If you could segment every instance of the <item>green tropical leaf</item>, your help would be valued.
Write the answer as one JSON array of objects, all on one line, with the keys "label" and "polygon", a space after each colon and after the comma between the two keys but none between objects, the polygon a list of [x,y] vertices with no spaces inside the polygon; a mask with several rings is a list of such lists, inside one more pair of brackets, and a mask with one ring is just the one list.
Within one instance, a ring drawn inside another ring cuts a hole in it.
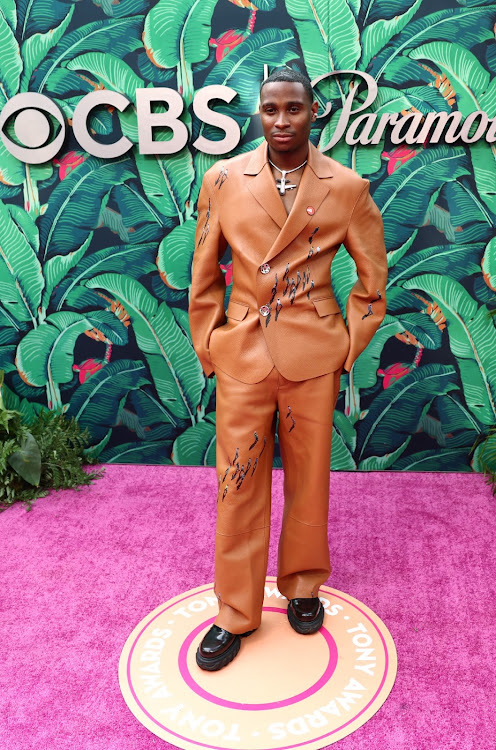
[{"label": "green tropical leaf", "polygon": [[146,357],[157,391],[162,402],[168,406],[172,413],[181,418],[190,419],[194,424],[196,411],[203,387],[203,376],[200,363],[189,340],[183,335],[166,303],[158,304],[156,299],[138,282],[126,276],[120,276],[113,274],[104,274],[84,283],[89,288],[101,288],[115,296],[129,314],[138,345]]},{"label": "green tropical leaf", "polygon": [[356,433],[353,425],[347,417],[340,412],[334,411],[331,457],[331,470],[342,471],[355,471],[357,467],[353,457],[353,453],[356,445]]},{"label": "green tropical leaf", "polygon": [[94,326],[82,315],[71,312],[61,312],[50,315],[45,322],[29,332],[20,342],[17,352],[16,364],[19,372],[24,381],[32,386],[41,387],[49,383],[53,384],[66,383],[71,381],[73,377],[74,351],[75,343],[80,335]]},{"label": "green tropical leaf", "polygon": [[353,366],[353,380],[354,386],[360,389],[375,387],[381,357],[385,344],[393,337],[406,331],[411,332],[425,348],[436,349],[440,347],[442,334],[432,319],[424,313],[402,313],[395,317],[386,314],[383,322],[367,347],[359,356]]},{"label": "green tropical leaf", "polygon": [[189,465],[216,466],[216,431],[215,424],[205,421],[188,428],[178,436],[174,442],[171,456],[174,463],[180,465]]},{"label": "green tropical leaf", "polygon": [[84,456],[91,460],[97,459],[108,444],[112,436],[113,429],[109,429],[107,433],[102,440],[95,444],[87,447],[83,451]]},{"label": "green tropical leaf", "polygon": [[15,392],[11,390],[4,384],[2,387],[2,391],[6,408],[10,410],[18,411],[21,415],[21,420],[23,424],[28,425],[32,424],[36,417],[42,410],[47,408],[38,403],[29,401],[27,398],[20,398]]},{"label": "green tropical leaf", "polygon": [[155,398],[149,389],[138,389],[132,391],[129,395],[129,407],[134,409],[138,418],[146,433],[146,438],[150,440],[172,439],[178,433],[178,420],[166,409],[162,403]]},{"label": "green tropical leaf", "polygon": [[360,62],[360,68],[365,70],[373,57],[376,53],[387,45],[394,36],[403,30],[421,5],[422,0],[417,0],[403,13],[396,12],[393,18],[389,19],[381,18],[366,26],[362,33],[362,41],[363,53]]},{"label": "green tropical leaf", "polygon": [[[493,429],[487,437],[475,449],[472,462],[473,471],[492,474],[493,478],[492,481],[493,489],[496,490],[496,487],[494,483],[494,478],[496,474],[496,430]],[[493,490],[493,495],[496,493]]]},{"label": "green tropical leaf", "polygon": [[131,162],[126,158],[115,161],[107,161],[90,156],[86,161],[77,166],[52,192],[47,210],[39,221],[41,246],[44,260],[55,255],[65,255],[83,245],[97,225],[103,202],[113,185],[121,183],[135,176],[128,168]]},{"label": "green tropical leaf", "polygon": [[496,238],[493,238],[488,244],[485,249],[482,264],[482,270],[485,282],[494,291],[496,291]]},{"label": "green tropical leaf", "polygon": [[173,68],[185,62],[190,65],[201,61],[208,57],[209,51],[208,41],[211,35],[211,19],[218,0],[184,0],[179,4],[171,3],[167,0],[159,0],[146,17],[143,41],[148,55],[158,67],[167,68]]},{"label": "green tropical leaf", "polygon": [[194,178],[194,171],[192,158],[190,150],[186,147],[179,152],[163,158],[139,154],[137,148],[133,149],[136,163],[144,193],[156,209],[167,216],[177,218],[182,223],[186,205],[189,196],[190,188]]},{"label": "green tropical leaf", "polygon": [[95,373],[79,386],[73,395],[67,414],[69,418],[74,417],[82,428],[88,428],[94,441],[100,441],[106,436],[109,430],[116,422],[121,400],[131,391],[149,384],[147,369],[143,362],[125,359],[110,363]]},{"label": "green tropical leaf", "polygon": [[7,460],[10,465],[25,481],[34,486],[38,486],[40,481],[41,473],[41,453],[37,441],[31,433],[26,432],[21,448],[10,455]]},{"label": "green tropical leaf", "polygon": [[346,303],[351,290],[358,278],[356,270],[356,265],[352,258],[342,244],[332,261],[331,268],[331,276],[333,292],[343,315],[346,313]]},{"label": "green tropical leaf", "polygon": [[416,369],[391,385],[374,399],[366,416],[358,425],[357,452],[360,463],[371,456],[378,457],[394,451],[402,445],[406,448],[418,425],[420,419],[428,410],[435,397],[458,387],[456,381],[456,372],[454,367],[430,364]]},{"label": "green tropical leaf", "polygon": [[397,56],[403,54],[406,50],[414,48],[432,40],[452,42],[455,38],[463,38],[465,45],[471,47],[478,43],[493,39],[493,28],[495,17],[494,10],[485,8],[464,8],[443,10],[427,15],[409,23],[405,29],[371,62],[369,73],[379,80]]},{"label": "green tropical leaf", "polygon": [[180,226],[172,230],[160,243],[157,259],[157,265],[163,282],[175,289],[188,289],[191,283],[191,266],[194,250],[194,240],[196,225],[196,221],[190,219]]},{"label": "green tropical leaf", "polygon": [[10,345],[8,346],[0,346],[0,371],[7,373],[16,371],[15,359],[15,355],[17,347],[14,345]]},{"label": "green tropical leaf", "polygon": [[446,184],[442,189],[441,195],[446,201],[453,226],[462,230],[456,233],[456,241],[463,245],[472,242],[487,241],[494,232],[495,224],[494,218],[476,194],[468,180],[458,180]]},{"label": "green tropical leaf", "polygon": [[71,71],[81,70],[85,70],[91,73],[100,83],[104,84],[105,88],[121,93],[134,102],[136,98],[136,88],[144,88],[145,83],[125,61],[108,52],[91,52],[77,57],[67,63],[67,69]]},{"label": "green tropical leaf", "polygon": [[492,214],[496,214],[496,190],[495,186],[496,172],[496,148],[494,144],[489,144],[484,141],[479,141],[471,145],[470,152],[471,159],[478,192],[484,202],[488,207]]},{"label": "green tropical leaf", "polygon": [[307,70],[311,79],[317,78],[330,70],[354,70],[361,55],[360,35],[354,14],[347,0],[286,0],[286,9],[294,21],[299,36]]},{"label": "green tropical leaf", "polygon": [[172,219],[166,216],[149,202],[143,194],[139,187],[139,183],[129,181],[124,184],[115,187],[112,194],[121,213],[122,219],[128,233],[132,233],[133,243],[137,244],[159,240],[163,235],[165,230],[172,228],[174,224]]},{"label": "green tropical leaf", "polygon": [[163,441],[149,442],[147,441],[122,444],[114,448],[105,450],[100,457],[100,462],[108,464],[135,464],[162,465],[168,465],[173,463],[169,457],[170,443],[164,440]]},{"label": "green tropical leaf", "polygon": [[427,293],[440,307],[448,323],[448,334],[452,353],[457,359],[464,390],[465,399],[471,412],[484,424],[488,425],[496,423],[496,358],[493,354],[496,350],[496,330],[485,305],[479,307],[462,285],[450,278],[440,275],[426,274],[404,282],[403,286],[408,289],[414,289]]},{"label": "green tropical leaf", "polygon": [[439,471],[440,466],[444,472],[470,472],[469,457],[467,449],[451,448],[445,448],[434,452],[431,450],[419,452],[403,457],[396,461],[391,468],[395,471],[409,471],[432,472]]},{"label": "green tropical leaf", "polygon": [[17,25],[17,17],[16,0],[0,0],[0,13],[5,19],[11,28],[14,33]]},{"label": "green tropical leaf", "polygon": [[468,275],[473,264],[480,272],[480,267],[476,266],[476,262],[481,260],[484,247],[481,243],[470,245],[441,245],[423,249],[408,255],[398,262],[389,273],[386,289],[405,280],[421,274],[434,272],[446,275],[456,280],[460,280]]},{"label": "green tropical leaf", "polygon": [[9,152],[5,146],[2,139],[0,137],[0,187],[22,185],[26,177],[26,165],[20,161]]},{"label": "green tropical leaf", "polygon": [[156,243],[146,243],[145,244],[133,245],[128,244],[105,248],[95,251],[78,261],[73,270],[60,280],[55,291],[53,303],[59,312],[66,303],[69,295],[84,279],[105,272],[121,273],[133,277],[139,278],[147,269],[147,265],[152,263],[156,255]]},{"label": "green tropical leaf", "polygon": [[129,339],[127,327],[119,319],[115,314],[107,310],[98,310],[96,311],[86,312],[85,316],[95,329],[104,334],[107,340],[116,345],[121,346],[126,345]]},{"label": "green tropical leaf", "polygon": [[156,0],[121,0],[117,3],[113,0],[93,0],[93,2],[97,7],[101,7],[104,13],[110,17],[119,18],[138,14],[146,12],[153,4]]},{"label": "green tropical leaf", "polygon": [[446,445],[451,448],[463,448],[467,449],[471,447],[476,439],[482,432],[481,426],[475,418],[467,409],[460,400],[461,399],[450,393],[435,399],[434,405],[438,413],[443,433],[446,439]]},{"label": "green tropical leaf", "polygon": [[21,223],[17,224],[14,220],[8,207],[0,200],[0,298],[3,308],[17,321],[22,322],[36,319],[42,292],[45,284],[40,263],[33,248],[28,239],[27,235],[31,238],[31,230],[32,219],[21,209],[13,213]]},{"label": "green tropical leaf", "polygon": [[361,471],[381,471],[389,469],[394,463],[404,452],[408,446],[410,440],[410,436],[406,441],[395,450],[380,456],[370,456],[359,463],[358,469]]},{"label": "green tropical leaf", "polygon": [[419,46],[409,52],[410,57],[417,60],[428,60],[436,65],[449,79],[456,93],[457,104],[464,117],[477,110],[481,109],[480,100],[490,85],[490,75],[480,63],[475,55],[469,50],[453,41],[437,41]]},{"label": "green tropical leaf", "polygon": [[74,4],[68,11],[66,16],[58,26],[50,30],[46,33],[37,33],[25,40],[21,48],[21,55],[24,62],[24,67],[20,81],[19,91],[26,92],[29,90],[29,86],[32,74],[38,66],[44,59],[52,48],[57,45],[59,41],[62,37],[71,21],[74,11]]},{"label": "green tropical leaf", "polygon": [[12,204],[8,204],[7,207],[10,214],[17,227],[24,236],[26,240],[36,254],[38,254],[39,248],[39,235],[38,228],[33,218],[29,213],[19,206]]},{"label": "green tropical leaf", "polygon": [[412,0],[362,0],[359,15],[359,22],[362,27],[369,25],[380,19],[391,19],[398,15],[401,15],[408,11],[412,4]]},{"label": "green tropical leaf", "polygon": [[76,266],[80,260],[85,254],[92,241],[93,233],[91,233],[87,239],[79,249],[62,256],[60,255],[55,256],[46,262],[44,268],[44,273],[46,285],[42,301],[42,306],[45,310],[49,304],[50,298],[56,286],[58,286],[62,280],[70,270]]},{"label": "green tropical leaf", "polygon": [[424,150],[405,163],[378,186],[374,193],[374,199],[380,209],[384,219],[386,247],[389,251],[395,249],[411,236],[413,230],[422,226],[431,199],[444,183],[469,173],[466,153],[464,149],[453,147],[438,147]]},{"label": "green tropical leaf", "polygon": [[[86,94],[94,91],[97,84],[96,80],[94,80],[88,75],[79,74],[64,68],[59,68],[52,72],[45,88],[46,92],[57,96],[70,98],[76,92]],[[97,116],[102,117],[103,113],[101,108]],[[109,112],[110,119],[112,117]]]},{"label": "green tropical leaf", "polygon": [[0,13],[0,102],[2,106],[19,91],[19,85],[23,64],[18,43],[12,29],[3,13]]},{"label": "green tropical leaf", "polygon": [[19,38],[23,40],[37,33],[45,33],[58,24],[67,16],[68,5],[75,4],[79,0],[16,0],[17,14],[17,33]]},{"label": "green tropical leaf", "polygon": [[[144,17],[139,15],[134,17],[99,21],[84,25],[65,35],[39,67],[31,85],[31,90],[42,93],[47,84],[52,73],[58,69],[66,59],[72,59],[86,52],[107,52],[112,49],[112,54],[119,58],[123,58],[129,53],[142,47],[141,36]],[[45,0],[46,4],[51,4],[55,0]]]}]

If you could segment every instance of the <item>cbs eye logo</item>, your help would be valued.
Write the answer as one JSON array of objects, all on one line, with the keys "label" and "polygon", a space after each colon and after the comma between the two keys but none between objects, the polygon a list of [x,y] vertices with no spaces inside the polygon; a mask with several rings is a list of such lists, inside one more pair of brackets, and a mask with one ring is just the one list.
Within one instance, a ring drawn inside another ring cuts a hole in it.
[{"label": "cbs eye logo", "polygon": [[[23,93],[15,96],[5,104],[0,115],[0,136],[6,149],[14,156],[22,162],[30,164],[41,164],[53,159],[61,149],[66,136],[67,124],[61,111],[48,97],[37,93]],[[18,145],[11,140],[5,131],[5,124],[15,116],[13,128],[16,137],[24,146]],[[48,142],[53,131],[52,122],[47,115],[52,115],[60,125],[60,129],[53,141]]]}]

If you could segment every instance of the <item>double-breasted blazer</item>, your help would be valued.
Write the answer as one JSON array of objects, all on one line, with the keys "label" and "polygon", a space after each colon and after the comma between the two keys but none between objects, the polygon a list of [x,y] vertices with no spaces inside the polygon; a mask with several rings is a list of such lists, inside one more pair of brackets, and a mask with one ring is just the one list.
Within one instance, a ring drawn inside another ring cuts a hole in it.
[{"label": "double-breasted blazer", "polygon": [[[198,217],[189,304],[189,320],[193,345],[206,375],[212,377],[217,367],[244,383],[256,383],[266,377],[275,364],[280,373],[289,380],[300,381],[344,368],[348,371],[357,357],[367,346],[384,317],[386,309],[385,286],[387,278],[387,264],[382,217],[369,192],[369,181],[309,145],[308,162],[303,172],[292,210],[287,214],[268,162],[268,148],[265,142],[253,151],[218,162],[205,173],[198,201]],[[332,290],[331,263],[342,242],[355,262],[359,278],[351,289],[346,308],[346,325]],[[231,249],[233,285],[227,311],[225,307],[225,280],[219,263],[228,245]]]}]

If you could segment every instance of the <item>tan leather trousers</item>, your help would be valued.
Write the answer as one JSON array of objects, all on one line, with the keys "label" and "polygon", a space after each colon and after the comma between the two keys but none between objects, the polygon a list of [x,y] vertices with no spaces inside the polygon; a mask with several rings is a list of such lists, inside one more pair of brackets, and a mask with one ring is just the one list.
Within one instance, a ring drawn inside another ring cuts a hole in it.
[{"label": "tan leather trousers", "polygon": [[217,414],[216,418],[218,491],[215,563],[215,591],[219,601],[219,613],[214,624],[234,633],[242,633],[260,626],[267,564],[270,526],[272,469],[277,409],[279,413],[278,437],[284,472],[284,510],[278,557],[278,588],[287,599],[318,596],[319,586],[327,580],[331,570],[327,532],[333,411],[337,400],[341,370],[299,382],[286,380],[275,367],[266,378],[256,384],[247,384],[233,378],[217,368]]}]

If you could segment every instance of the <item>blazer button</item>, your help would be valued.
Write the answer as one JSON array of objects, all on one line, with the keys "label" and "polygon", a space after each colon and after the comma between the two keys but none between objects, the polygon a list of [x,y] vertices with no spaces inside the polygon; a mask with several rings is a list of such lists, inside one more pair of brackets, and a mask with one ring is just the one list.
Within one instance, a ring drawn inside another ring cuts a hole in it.
[{"label": "blazer button", "polygon": [[264,263],[260,268],[261,272],[264,274],[266,274],[270,272],[270,266],[268,263]]},{"label": "blazer button", "polygon": [[259,313],[260,311],[261,315],[265,317],[269,315],[270,311],[270,306],[266,305],[263,305],[263,306],[259,308]]}]

